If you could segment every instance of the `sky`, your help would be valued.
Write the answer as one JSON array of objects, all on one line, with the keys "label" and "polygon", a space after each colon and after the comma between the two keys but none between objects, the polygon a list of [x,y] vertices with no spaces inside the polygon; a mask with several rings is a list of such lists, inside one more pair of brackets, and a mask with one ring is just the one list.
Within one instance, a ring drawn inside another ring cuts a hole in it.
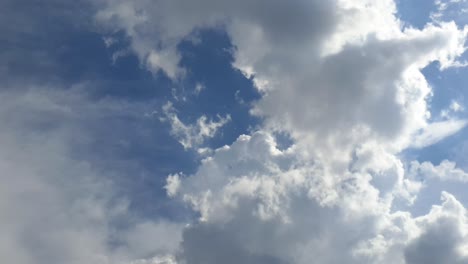
[{"label": "sky", "polygon": [[78,0],[0,0],[0,257],[8,263],[25,264],[267,264],[356,264],[468,264],[468,102],[468,42],[468,0],[237,0]]}]

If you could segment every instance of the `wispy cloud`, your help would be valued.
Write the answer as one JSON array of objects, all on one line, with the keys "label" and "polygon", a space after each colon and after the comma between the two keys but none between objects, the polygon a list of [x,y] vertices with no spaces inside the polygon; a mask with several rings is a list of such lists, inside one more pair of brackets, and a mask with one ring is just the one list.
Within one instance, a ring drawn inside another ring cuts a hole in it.
[{"label": "wispy cloud", "polygon": [[184,124],[179,118],[176,111],[171,102],[168,102],[162,107],[163,115],[160,119],[163,122],[169,122],[171,129],[171,133],[182,145],[186,149],[193,148],[197,148],[201,146],[208,139],[214,137],[218,130],[231,120],[230,114],[224,117],[218,116],[218,121],[210,120],[204,115],[198,118],[194,124]]}]

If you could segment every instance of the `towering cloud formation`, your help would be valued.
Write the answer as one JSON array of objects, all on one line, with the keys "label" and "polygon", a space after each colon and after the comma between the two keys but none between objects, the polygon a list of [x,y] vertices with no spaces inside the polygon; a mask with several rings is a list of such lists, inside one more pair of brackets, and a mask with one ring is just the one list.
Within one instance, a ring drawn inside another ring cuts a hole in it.
[{"label": "towering cloud formation", "polygon": [[[435,125],[430,124],[427,103],[432,91],[420,70],[431,62],[438,61],[443,69],[457,64],[457,57],[463,53],[467,29],[460,28],[454,23],[437,22],[420,30],[403,26],[395,15],[396,9],[394,1],[339,0],[331,1],[204,1],[105,1],[105,8],[96,16],[99,21],[124,29],[132,41],[132,48],[151,71],[162,71],[175,80],[183,77],[184,69],[178,66],[177,44],[202,27],[220,27],[226,30],[236,48],[234,66],[253,78],[263,97],[253,106],[252,113],[265,118],[264,128],[252,135],[240,137],[234,144],[217,150],[212,157],[206,158],[196,174],[187,177],[170,175],[168,188],[170,196],[177,196],[200,214],[200,220],[185,230],[180,249],[175,254],[181,263],[424,263],[465,263],[466,229],[465,209],[452,195],[444,193],[442,206],[434,206],[429,214],[415,218],[404,209],[413,202],[423,185],[417,177],[407,172],[397,154],[410,146],[427,146],[464,127],[465,121],[451,120]],[[448,171],[425,164],[420,167],[424,178],[428,167],[431,171],[429,176],[456,180],[464,173],[453,168]],[[291,148],[282,151],[277,148],[272,132],[287,132],[296,142]]]},{"label": "towering cloud formation", "polygon": [[[466,182],[468,174],[447,160],[439,165],[402,160],[400,153],[409,148],[428,146],[463,128],[467,121],[447,118],[436,123],[431,118],[428,108],[431,88],[420,69],[437,60],[442,70],[461,65],[458,58],[464,53],[468,27],[460,28],[456,23],[437,20],[421,29],[404,27],[396,15],[396,6],[394,0],[197,0],[99,0],[92,3],[96,9],[95,21],[103,32],[123,31],[130,40],[130,48],[138,57],[141,64],[153,73],[163,73],[177,85],[189,71],[181,66],[179,44],[183,41],[196,41],[197,30],[208,28],[225,30],[235,48],[233,66],[252,79],[262,97],[252,105],[251,114],[262,118],[262,125],[249,135],[242,135],[231,145],[210,151],[193,175],[173,174],[168,176],[166,188],[168,196],[194,211],[197,217],[186,225],[128,217],[125,201],[115,200],[118,192],[96,176],[102,172],[73,157],[69,150],[73,128],[85,126],[74,111],[59,104],[39,104],[37,108],[72,122],[59,131],[59,136],[44,146],[33,141],[42,135],[21,135],[18,131],[30,130],[29,113],[15,111],[28,93],[19,95],[7,105],[0,106],[0,121],[10,121],[8,113],[15,112],[12,129],[0,128],[0,143],[12,149],[22,146],[11,159],[10,152],[0,150],[0,168],[4,171],[13,170],[36,149],[52,148],[55,155],[35,161],[11,183],[14,189],[23,186],[20,181],[33,182],[28,192],[39,192],[51,206],[46,215],[61,215],[45,226],[49,230],[30,237],[44,239],[36,241],[21,233],[34,225],[30,215],[45,215],[33,205],[40,204],[0,186],[0,201],[15,199],[21,207],[22,221],[15,221],[14,210],[8,203],[0,203],[1,209],[11,215],[0,228],[5,235],[0,239],[0,252],[12,259],[17,255],[25,256],[16,263],[90,263],[195,264],[244,263],[248,264],[371,263],[387,264],[468,263],[467,209],[451,194],[440,191],[441,205],[430,205],[430,211],[417,216],[411,210],[421,191],[436,180]],[[182,123],[169,102],[162,108],[165,120],[171,125],[171,132],[187,150],[199,146],[230,120],[229,115],[210,120],[203,116],[194,125]],[[121,105],[111,101],[102,105],[87,104],[86,97],[65,93],[69,104],[94,114],[110,111],[120,112]],[[278,147],[277,133],[291,136],[293,144],[286,148]],[[72,187],[55,183],[63,171],[73,171],[64,181],[76,183]],[[110,227],[113,221],[127,225],[125,231],[115,232]],[[69,208],[68,201],[79,201]],[[62,254],[53,254],[56,247]],[[23,237],[31,243],[20,241]]]}]

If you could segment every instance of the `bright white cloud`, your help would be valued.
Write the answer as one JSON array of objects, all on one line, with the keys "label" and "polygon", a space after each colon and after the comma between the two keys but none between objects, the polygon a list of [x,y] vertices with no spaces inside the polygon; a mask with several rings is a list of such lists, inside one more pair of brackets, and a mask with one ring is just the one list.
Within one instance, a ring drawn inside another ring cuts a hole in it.
[{"label": "bright white cloud", "polygon": [[[465,233],[467,226],[465,208],[451,195],[444,193],[442,206],[436,206],[426,215],[414,219],[408,212],[393,211],[386,197],[379,197],[379,192],[371,183],[372,178],[361,169],[332,182],[336,176],[315,164],[305,164],[306,160],[293,150],[283,151],[278,150],[272,137],[264,133],[257,133],[251,136],[242,136],[231,146],[217,150],[214,156],[205,160],[197,173],[181,182],[179,197],[193,206],[201,215],[201,222],[185,229],[180,258],[188,263],[216,263],[216,259],[228,259],[227,263],[242,261],[246,263],[310,263],[311,259],[323,263],[427,263],[427,250],[454,260],[459,258],[462,264],[463,248],[468,246]],[[448,162],[444,162],[435,168],[426,162],[417,168],[413,165],[407,179],[416,178],[414,170],[427,177],[448,177],[457,178],[463,173]],[[446,238],[443,234],[448,228],[451,232]],[[443,241],[439,240],[438,236],[444,236]],[[213,246],[218,251],[212,252]]]},{"label": "bright white cloud", "polygon": [[224,117],[218,116],[218,121],[210,120],[204,115],[197,119],[196,124],[184,124],[179,118],[174,107],[170,101],[163,106],[163,112],[164,116],[160,117],[160,120],[164,122],[166,121],[170,123],[171,127],[171,133],[180,143],[185,149],[193,148],[201,146],[207,138],[208,139],[214,137],[218,130],[227,123],[232,120],[229,114]]},{"label": "bright white cloud", "polygon": [[173,174],[175,175],[169,175],[167,178],[167,183],[165,186],[166,192],[167,190],[167,195],[171,197],[175,196],[178,191],[180,187],[180,178],[178,174]]},{"label": "bright white cloud", "polygon": [[410,171],[414,175],[410,177],[432,178],[439,179],[445,181],[468,182],[468,173],[459,168],[457,168],[455,163],[447,160],[443,160],[440,164],[436,166],[429,162],[420,163],[414,160],[411,164]]},{"label": "bright white cloud", "polygon": [[407,264],[420,264],[427,263],[431,264],[442,263],[467,263],[468,259],[467,248],[468,244],[467,227],[468,222],[466,217],[467,213],[463,205],[458,202],[452,195],[444,192],[442,195],[443,202],[441,206],[433,206],[431,210],[427,215],[418,218],[414,221],[419,227],[418,231],[419,235],[410,242],[405,250],[405,259]]},{"label": "bright white cloud", "polygon": [[[173,223],[128,219],[125,200],[114,200],[112,186],[101,180],[101,170],[74,158],[68,152],[77,127],[66,121],[84,115],[74,107],[100,115],[121,105],[107,102],[102,105],[87,104],[85,99],[70,93],[4,95],[1,99],[0,118],[7,126],[1,128],[0,165],[3,181],[11,184],[0,187],[0,210],[5,217],[1,224],[0,254],[15,263],[122,263],[195,264],[330,263],[467,263],[466,209],[453,195],[442,193],[443,202],[422,216],[414,217],[400,203],[411,206],[423,186],[418,176],[466,182],[466,173],[447,160],[436,166],[429,163],[413,163],[408,170],[399,156],[400,151],[412,146],[421,147],[432,144],[460,130],[467,122],[451,119],[438,123],[431,123],[427,105],[432,90],[420,70],[433,61],[439,61],[442,69],[458,65],[457,59],[464,51],[467,31],[453,22],[437,22],[420,29],[403,29],[396,15],[396,4],[391,0],[282,1],[278,0],[228,1],[139,0],[98,0],[96,22],[111,32],[122,29],[130,39],[132,49],[145,67],[154,73],[161,71],[177,83],[184,75],[177,45],[201,27],[224,28],[235,46],[233,66],[251,76],[263,97],[253,105],[252,114],[265,118],[264,126],[250,135],[242,135],[231,145],[209,152],[194,175],[182,178],[179,174],[169,176],[165,187],[168,195],[191,207],[200,217],[185,228]],[[162,119],[170,124],[171,132],[185,148],[199,147],[229,121],[231,117],[218,117],[218,122],[202,116],[193,124],[182,123],[172,103],[164,105]],[[285,132],[293,138],[294,145],[286,150],[277,149],[273,132]],[[131,226],[117,235],[110,222],[122,219]],[[114,249],[107,241],[116,236],[123,245]],[[45,125],[52,128],[43,134],[32,128]],[[66,123],[57,129],[52,124],[58,120]]]},{"label": "bright white cloud", "polygon": [[[200,221],[184,230],[178,260],[183,263],[287,263],[424,263],[441,259],[423,257],[427,250],[444,257],[454,263],[465,261],[463,253],[454,248],[466,247],[464,208],[454,197],[444,193],[444,202],[422,217],[414,218],[398,204],[412,205],[424,184],[406,170],[397,153],[407,148],[429,146],[455,133],[465,126],[466,121],[450,119],[439,123],[431,123],[427,103],[433,92],[420,69],[437,60],[443,69],[459,65],[458,58],[464,51],[468,29],[459,27],[456,23],[438,21],[421,29],[403,28],[396,16],[396,6],[393,0],[277,1],[160,1],[156,4],[144,0],[131,2],[107,1],[97,19],[102,22],[112,21],[114,26],[124,29],[132,39],[132,47],[145,64],[150,54],[177,54],[176,45],[198,29],[206,27],[224,27],[235,48],[233,65],[251,77],[264,96],[253,105],[252,114],[266,118],[262,130],[240,138],[231,145],[221,148],[205,159],[195,174],[176,181],[170,176],[166,187],[169,194],[190,205],[200,216]],[[463,178],[464,173],[444,163],[437,167],[421,164],[421,173],[446,178]],[[278,150],[271,132],[287,132],[294,140],[294,146],[284,151]],[[434,237],[442,236],[445,229],[453,233],[440,244],[431,244]],[[175,69],[157,61],[155,65],[173,77]],[[171,65],[178,65],[178,57],[173,55]],[[180,131],[188,131],[182,123]],[[186,135],[199,133],[180,133]]]},{"label": "bright white cloud", "polygon": [[453,119],[451,120],[436,122],[430,124],[415,135],[411,144],[411,147],[418,148],[422,148],[436,143],[445,138],[454,134],[458,132],[466,126],[467,122],[466,120],[459,120]]}]

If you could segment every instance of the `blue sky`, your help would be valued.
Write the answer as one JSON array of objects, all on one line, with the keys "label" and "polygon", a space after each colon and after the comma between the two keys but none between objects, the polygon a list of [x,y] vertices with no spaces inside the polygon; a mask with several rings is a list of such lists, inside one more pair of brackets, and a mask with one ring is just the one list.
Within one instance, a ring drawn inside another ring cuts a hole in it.
[{"label": "blue sky", "polygon": [[467,75],[465,43],[468,32],[467,1],[387,0],[376,2],[367,0],[305,1],[185,1],[107,0],[87,1],[6,1],[0,4],[0,146],[0,212],[0,254],[13,263],[116,263],[120,264],[309,263],[314,260],[323,263],[468,263],[467,207],[468,155]]}]

